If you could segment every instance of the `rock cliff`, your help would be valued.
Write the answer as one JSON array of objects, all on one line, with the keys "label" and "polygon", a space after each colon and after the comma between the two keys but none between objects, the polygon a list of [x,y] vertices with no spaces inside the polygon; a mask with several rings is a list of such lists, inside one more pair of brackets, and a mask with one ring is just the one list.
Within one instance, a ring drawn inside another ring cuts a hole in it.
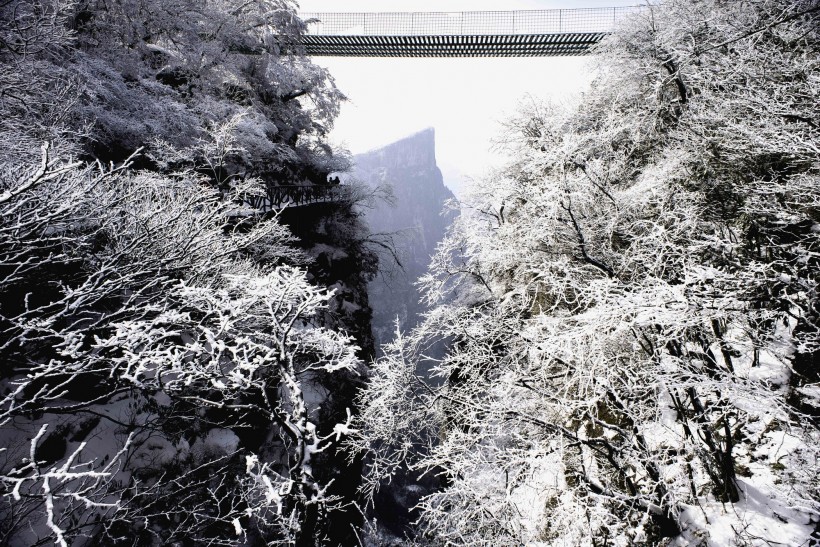
[{"label": "rock cliff", "polygon": [[455,213],[451,210],[445,212],[445,203],[455,197],[445,184],[436,162],[434,129],[429,128],[384,147],[355,156],[354,176],[373,188],[389,185],[395,198],[392,205],[383,202],[366,211],[365,218],[374,234],[383,236],[391,234],[402,268],[391,268],[382,260],[381,273],[368,286],[370,303],[373,309],[373,331],[377,346],[392,340],[397,316],[402,330],[408,330],[415,325],[423,309],[419,303],[419,294],[414,283],[426,270],[437,243],[441,240]]}]

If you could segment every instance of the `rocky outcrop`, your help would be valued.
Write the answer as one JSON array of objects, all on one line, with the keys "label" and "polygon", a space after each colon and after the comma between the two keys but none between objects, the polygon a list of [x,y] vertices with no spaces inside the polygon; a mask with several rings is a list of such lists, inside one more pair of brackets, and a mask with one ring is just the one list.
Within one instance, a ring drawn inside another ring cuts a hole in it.
[{"label": "rocky outcrop", "polygon": [[423,309],[419,302],[419,294],[413,283],[427,270],[431,256],[453,218],[454,212],[445,212],[445,202],[454,199],[452,192],[445,186],[441,172],[436,164],[434,128],[429,128],[381,148],[355,156],[354,176],[373,188],[386,185],[391,185],[395,199],[393,206],[384,202],[365,212],[365,219],[375,236],[391,234],[402,268],[390,268],[382,259],[381,272],[368,286],[370,303],[373,309],[373,331],[377,346],[393,340],[397,316],[402,330],[408,330],[416,324]]},{"label": "rocky outcrop", "polygon": [[[415,283],[427,270],[431,257],[456,213],[446,206],[446,201],[455,199],[452,192],[445,186],[441,172],[436,164],[434,129],[430,128],[384,147],[355,157],[354,177],[373,188],[392,186],[393,205],[383,202],[365,211],[364,215],[372,233],[371,238],[381,238],[394,244],[400,267],[388,256],[381,256],[378,274],[368,285],[369,302],[373,310],[372,323],[377,355],[381,353],[380,345],[391,342],[395,335],[395,324],[397,317],[402,331],[410,330],[417,324],[424,309]],[[401,538],[411,530],[410,524],[418,515],[414,508],[421,497],[438,489],[437,478],[431,474],[421,477],[408,469],[402,469],[378,492],[371,516],[379,523],[379,545],[401,544]],[[442,348],[429,347],[426,355],[443,354]]]}]

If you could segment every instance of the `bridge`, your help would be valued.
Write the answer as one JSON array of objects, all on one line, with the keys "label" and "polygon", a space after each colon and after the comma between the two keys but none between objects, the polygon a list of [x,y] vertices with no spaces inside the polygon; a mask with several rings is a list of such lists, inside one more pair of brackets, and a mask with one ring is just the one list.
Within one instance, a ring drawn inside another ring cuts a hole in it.
[{"label": "bridge", "polygon": [[307,23],[307,32],[297,46],[310,56],[377,57],[449,57],[562,56],[587,54],[590,48],[613,30],[620,18],[640,10],[641,6],[626,7],[509,11],[359,13],[302,13],[298,16]]}]

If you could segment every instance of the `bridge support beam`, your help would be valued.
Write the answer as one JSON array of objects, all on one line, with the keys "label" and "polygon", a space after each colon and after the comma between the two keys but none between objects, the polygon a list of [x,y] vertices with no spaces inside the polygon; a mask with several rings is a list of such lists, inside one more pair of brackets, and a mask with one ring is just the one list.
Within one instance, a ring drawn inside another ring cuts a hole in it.
[{"label": "bridge support beam", "polygon": [[304,48],[304,53],[310,56],[379,57],[495,57],[568,56],[588,54],[590,47],[598,43],[607,33],[593,33],[531,34],[497,35],[433,35],[403,36],[387,35],[383,36],[363,35],[306,35],[299,46]]}]

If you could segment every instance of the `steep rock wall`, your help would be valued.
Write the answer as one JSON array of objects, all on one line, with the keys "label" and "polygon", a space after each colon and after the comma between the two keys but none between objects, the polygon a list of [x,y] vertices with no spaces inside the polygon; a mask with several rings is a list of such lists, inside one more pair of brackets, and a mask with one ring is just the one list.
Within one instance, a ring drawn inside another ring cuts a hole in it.
[{"label": "steep rock wall", "polygon": [[403,331],[414,327],[423,308],[419,302],[419,293],[414,283],[427,269],[432,254],[456,214],[452,211],[445,211],[445,203],[455,197],[445,184],[440,170],[436,164],[434,129],[429,128],[383,147],[354,157],[354,176],[372,188],[387,185],[391,186],[395,199],[393,205],[382,203],[366,211],[365,219],[374,234],[391,234],[402,268],[391,268],[383,262],[379,274],[367,287],[373,311],[373,331],[377,346],[392,341],[394,334],[396,317]]}]

